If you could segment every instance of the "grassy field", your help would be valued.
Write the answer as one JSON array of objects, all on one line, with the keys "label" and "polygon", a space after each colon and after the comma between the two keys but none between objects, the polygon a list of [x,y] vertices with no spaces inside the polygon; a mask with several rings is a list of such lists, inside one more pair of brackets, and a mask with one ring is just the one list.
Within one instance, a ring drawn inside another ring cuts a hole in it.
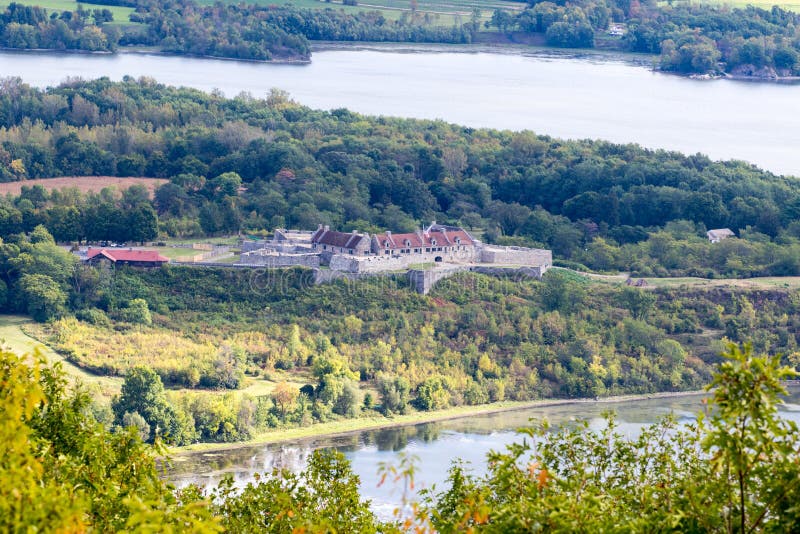
[{"label": "grassy field", "polygon": [[82,192],[98,192],[107,187],[115,187],[120,190],[126,189],[134,185],[144,185],[152,196],[157,187],[169,181],[158,178],[139,178],[131,177],[125,178],[106,176],[81,176],[79,177],[64,177],[28,180],[0,183],[0,195],[10,194],[19,195],[23,186],[31,187],[38,184],[49,191],[71,187],[76,187]]},{"label": "grassy field", "polygon": [[38,350],[50,363],[61,362],[67,374],[88,386],[97,386],[102,394],[110,397],[119,392],[122,383],[121,379],[90,374],[67,361],[47,346],[29,336],[24,332],[23,328],[34,323],[29,317],[13,315],[0,315],[0,341],[3,347],[19,355],[32,354]]},{"label": "grassy field", "polygon": [[766,277],[743,279],[707,279],[688,277],[681,278],[643,278],[652,287],[678,287],[682,286],[708,288],[715,287],[728,287],[762,289],[777,289],[781,288],[792,289],[800,288],[800,277]]},{"label": "grassy field", "polygon": [[154,247],[160,254],[172,260],[186,260],[203,252],[202,250],[197,250],[189,248],[158,247]]},{"label": "grassy field", "polygon": [[[481,13],[480,22],[489,20],[493,11],[498,8],[513,11],[523,10],[525,3],[502,0],[417,0],[416,12],[422,16],[428,13],[431,24],[441,26],[451,26],[455,24],[462,24],[470,21],[473,9],[478,9]],[[342,9],[348,12],[370,11],[375,10],[381,11],[387,20],[398,20],[404,12],[411,12],[411,0],[359,0],[357,6],[344,6],[341,0],[333,0],[329,2],[321,0],[286,0],[278,3],[273,0],[247,0],[248,2],[260,5],[289,4],[296,7],[314,9],[323,9],[327,8]],[[215,0],[200,0],[201,4],[212,5]],[[226,3],[238,3],[238,0],[222,0]]]},{"label": "grassy field", "polygon": [[[731,287],[746,289],[800,289],[800,277],[761,277],[742,279],[709,279],[693,277],[656,278],[648,277],[643,278],[649,288],[661,288],[694,287],[698,288]],[[570,271],[576,275],[589,279],[593,283],[618,285],[626,282],[629,277],[627,273],[608,275]],[[633,276],[634,281],[641,278]]]},{"label": "grassy field", "polygon": [[[701,0],[698,2],[695,0],[693,4],[717,5],[728,6],[734,8],[742,8],[751,5],[768,10],[772,7],[776,5],[784,9],[794,11],[800,11],[800,0]],[[659,5],[666,5],[668,2],[659,2]],[[673,2],[673,5],[678,5],[682,2]]]},{"label": "grassy field", "polygon": [[[79,2],[72,0],[13,0],[19,4],[42,7],[50,11],[73,11],[77,10]],[[83,3],[84,10],[101,9],[109,9],[113,14],[114,20],[113,24],[130,24],[129,16],[134,10],[133,8],[116,6],[87,4]],[[4,8],[12,2],[8,0],[0,0],[0,8]]]}]

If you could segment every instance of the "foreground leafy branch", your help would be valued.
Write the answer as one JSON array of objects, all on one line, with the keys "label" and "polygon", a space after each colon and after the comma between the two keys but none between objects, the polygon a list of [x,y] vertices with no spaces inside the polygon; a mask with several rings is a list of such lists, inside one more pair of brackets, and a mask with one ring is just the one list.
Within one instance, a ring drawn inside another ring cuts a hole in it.
[{"label": "foreground leafy branch", "polygon": [[796,376],[796,372],[780,364],[780,356],[755,356],[750,346],[729,345],[711,386],[706,413],[700,415],[696,424],[681,426],[671,417],[643,430],[636,440],[621,434],[612,414],[608,414],[603,430],[591,430],[586,422],[554,432],[546,423],[522,431],[526,439],[501,453],[491,453],[489,473],[484,477],[471,476],[460,464],[451,469],[449,490],[427,496],[425,513],[439,532],[484,531],[490,532],[535,531],[611,532],[689,531],[694,532],[789,532],[800,522],[800,447],[796,424],[778,417],[778,406],[786,392],[780,381]]}]

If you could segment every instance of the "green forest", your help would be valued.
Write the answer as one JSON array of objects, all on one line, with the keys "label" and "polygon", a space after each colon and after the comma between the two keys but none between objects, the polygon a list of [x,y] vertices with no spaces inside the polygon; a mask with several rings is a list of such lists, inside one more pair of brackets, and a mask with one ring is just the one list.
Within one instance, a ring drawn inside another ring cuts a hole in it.
[{"label": "green forest", "polygon": [[[209,7],[190,0],[99,2],[100,8],[58,12],[12,3],[0,15],[0,46],[18,49],[80,50],[114,52],[119,46],[150,46],[171,53],[253,60],[305,61],[311,57],[311,41],[409,42],[422,43],[464,43],[494,41],[521,41],[563,48],[603,48],[659,55],[659,68],[682,73],[729,74],[770,78],[798,75],[800,44],[797,14],[775,6],[768,10],[756,7],[733,8],[703,4],[660,4],[652,0],[643,2],[626,0],[531,1],[521,10],[498,9],[481,26],[482,11],[474,9],[469,21],[442,26],[429,16],[421,17],[414,9],[395,20],[388,20],[381,11],[346,11],[328,6],[317,9],[298,8],[288,4],[263,6],[217,2]],[[135,8],[128,21],[114,21],[108,5],[123,5]],[[622,31],[608,33],[612,24],[624,27]]]},{"label": "green forest", "polygon": [[[606,271],[624,270],[640,276],[752,277],[800,274],[800,187],[793,178],[777,176],[740,161],[715,162],[706,157],[596,141],[564,141],[527,131],[515,132],[467,128],[434,121],[366,117],[344,110],[316,111],[302,106],[277,89],[262,100],[245,94],[228,100],[220,95],[167,87],[146,79],[72,81],[48,90],[33,89],[14,77],[0,81],[0,179],[5,181],[62,176],[143,176],[168,178],[152,200],[144,188],[83,194],[73,189],[49,192],[42,187],[26,187],[20,196],[0,200],[0,237],[5,238],[43,225],[58,242],[100,241],[143,242],[160,236],[187,237],[268,232],[277,227],[315,229],[318,224],[355,231],[410,231],[431,220],[461,225],[488,243],[549,247],[562,265]],[[705,238],[706,229],[730,227],[738,236],[713,245]]]},{"label": "green forest", "polygon": [[[698,3],[663,3],[630,1],[584,0],[576,2],[531,2],[528,8],[516,14],[498,10],[486,25],[494,27],[500,32],[544,35],[544,43],[551,46],[574,48],[610,48],[627,51],[659,55],[659,68],[684,73],[726,73],[767,78],[797,75],[799,46],[797,28],[800,15],[775,6],[768,10],[757,7],[734,8]],[[623,33],[612,38],[606,32],[611,24],[624,24]]]}]

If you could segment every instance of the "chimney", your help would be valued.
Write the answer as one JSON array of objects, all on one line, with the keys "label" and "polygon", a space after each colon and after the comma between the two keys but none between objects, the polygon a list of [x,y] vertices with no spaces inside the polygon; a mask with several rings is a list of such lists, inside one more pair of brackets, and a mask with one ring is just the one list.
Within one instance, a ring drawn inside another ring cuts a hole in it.
[{"label": "chimney", "polygon": [[324,231],[326,231],[326,232],[330,230],[330,229],[329,225],[325,225],[324,227]]}]

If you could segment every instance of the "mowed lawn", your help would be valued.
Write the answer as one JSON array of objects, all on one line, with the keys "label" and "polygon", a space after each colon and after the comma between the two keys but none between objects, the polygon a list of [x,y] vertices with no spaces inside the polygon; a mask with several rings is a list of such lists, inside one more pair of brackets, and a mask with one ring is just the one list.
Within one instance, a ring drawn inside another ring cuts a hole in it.
[{"label": "mowed lawn", "polygon": [[113,377],[99,376],[88,373],[66,360],[46,345],[27,335],[23,330],[26,325],[34,323],[30,317],[15,315],[0,315],[0,344],[5,349],[20,355],[32,355],[37,351],[51,364],[61,362],[67,375],[80,381],[87,386],[96,386],[104,396],[112,396],[120,391],[122,379]]},{"label": "mowed lawn", "polygon": [[[76,11],[78,6],[79,2],[72,0],[0,0],[0,8],[4,9],[13,1],[19,4],[42,7],[50,11]],[[133,8],[107,5],[99,5],[82,3],[84,10],[90,11],[94,9],[109,9],[113,14],[115,24],[130,24],[129,16],[134,10]]]}]

